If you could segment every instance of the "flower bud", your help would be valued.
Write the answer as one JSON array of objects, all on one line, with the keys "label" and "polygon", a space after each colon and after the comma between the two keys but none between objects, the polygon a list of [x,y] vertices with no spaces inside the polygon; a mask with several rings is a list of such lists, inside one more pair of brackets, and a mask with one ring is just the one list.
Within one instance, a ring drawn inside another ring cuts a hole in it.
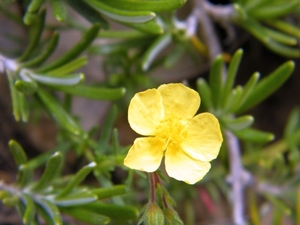
[{"label": "flower bud", "polygon": [[183,225],[183,223],[176,211],[172,208],[168,208],[164,210],[165,221],[165,225]]},{"label": "flower bud", "polygon": [[151,202],[147,205],[142,217],[141,218],[138,223],[138,225],[164,225],[164,216],[163,212],[159,206],[155,203],[151,203]]}]

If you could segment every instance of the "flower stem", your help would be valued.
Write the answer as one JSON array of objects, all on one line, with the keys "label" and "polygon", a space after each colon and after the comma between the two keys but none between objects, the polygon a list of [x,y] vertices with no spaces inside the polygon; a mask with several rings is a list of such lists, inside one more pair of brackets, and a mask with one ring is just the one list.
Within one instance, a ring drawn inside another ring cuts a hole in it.
[{"label": "flower stem", "polygon": [[[158,174],[156,173],[158,172],[154,172],[149,174],[150,188],[150,202],[154,203],[156,200],[156,188],[159,186],[157,185],[162,185]],[[166,198],[164,193],[162,193],[162,202],[163,206],[165,209],[169,208]]]},{"label": "flower stem", "polygon": [[155,203],[156,201],[156,196],[155,192],[156,188],[156,183],[154,173],[149,173],[150,190],[150,201],[151,203]]}]

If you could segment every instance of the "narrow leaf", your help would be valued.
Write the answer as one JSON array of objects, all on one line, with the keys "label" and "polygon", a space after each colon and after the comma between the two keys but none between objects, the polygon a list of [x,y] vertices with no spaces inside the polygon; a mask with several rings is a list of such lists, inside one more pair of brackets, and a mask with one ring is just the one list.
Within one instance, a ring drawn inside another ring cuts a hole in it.
[{"label": "narrow leaf", "polygon": [[26,207],[25,208],[25,212],[23,216],[23,221],[24,225],[32,225],[33,223],[33,221],[35,213],[35,206],[33,201],[30,196],[25,194],[26,195],[23,195],[24,200],[25,198],[25,203]]},{"label": "narrow leaf", "polygon": [[131,11],[123,10],[113,7],[110,6],[101,1],[93,0],[87,0],[85,1],[89,4],[104,15],[114,20],[122,22],[137,23],[143,23],[151,20],[156,16],[155,13],[148,11]]},{"label": "narrow leaf", "polygon": [[233,112],[237,112],[240,107],[246,102],[250,94],[251,94],[255,87],[259,79],[260,75],[257,71],[256,73],[253,74],[246,84],[243,89],[243,92],[239,100],[238,104],[236,104],[236,107],[231,108],[232,113]]},{"label": "narrow leaf", "polygon": [[51,224],[49,225],[62,225],[62,221],[59,209],[51,202],[45,199],[38,199],[36,202],[41,208],[48,217],[49,218],[51,219]]},{"label": "narrow leaf", "polygon": [[142,61],[142,67],[144,71],[147,71],[150,67],[153,61],[157,58],[158,54],[170,44],[172,39],[170,33],[166,33],[164,34],[159,36],[151,45],[146,51],[144,54]]},{"label": "narrow leaf", "polygon": [[269,75],[261,80],[256,86],[249,96],[248,97],[244,104],[240,107],[237,113],[240,113],[245,111],[251,108],[259,103],[265,99],[274,92],[289,78],[293,71],[295,66],[293,61],[288,61],[282,65]]},{"label": "narrow leaf", "polygon": [[30,32],[29,36],[30,38],[29,43],[27,47],[24,52],[18,59],[19,62],[25,61],[35,49],[40,39],[44,26],[46,13],[45,10],[42,10],[35,19],[31,26],[30,27]]},{"label": "narrow leaf", "polygon": [[57,198],[61,198],[63,196],[67,195],[78,185],[82,182],[91,171],[95,168],[96,164],[96,163],[93,162],[88,165],[84,167],[78,172],[76,174],[73,178],[68,184],[56,197]]},{"label": "narrow leaf", "polygon": [[278,4],[272,3],[268,4],[263,7],[255,8],[256,9],[248,13],[253,17],[259,19],[267,19],[279,17],[283,16],[290,13],[296,9],[299,5],[299,1],[295,0],[293,1],[285,1],[280,3],[282,4]]},{"label": "narrow leaf", "polygon": [[296,109],[293,109],[289,116],[289,117],[284,130],[284,136],[287,138],[291,135],[295,133],[300,124],[300,113],[299,108],[294,108]]},{"label": "narrow leaf", "polygon": [[197,81],[197,89],[200,94],[201,100],[201,105],[205,107],[204,108],[208,110],[208,109],[212,110],[213,108],[211,92],[211,90],[207,83],[203,78],[199,78]]},{"label": "narrow leaf", "polygon": [[144,23],[128,23],[120,22],[123,24],[127,26],[141,31],[147,33],[155,35],[162,34],[163,32],[164,31],[162,26],[160,26],[158,22],[154,19],[149,21],[148,21]]},{"label": "narrow leaf", "polygon": [[45,48],[39,55],[34,58],[30,60],[26,61],[19,66],[22,68],[29,68],[37,66],[44,62],[53,52],[55,49],[58,43],[59,37],[58,32],[54,32],[54,33],[51,38],[49,42]]},{"label": "narrow leaf", "polygon": [[85,189],[82,191],[73,193],[66,196],[61,197],[53,199],[54,204],[60,207],[77,206],[81,205],[85,205],[89,203],[95,202],[97,200],[97,196],[88,190],[86,189]]},{"label": "narrow leaf", "polygon": [[19,166],[18,170],[17,179],[17,183],[16,181],[17,186],[22,188],[25,187],[31,183],[32,181],[33,172],[31,168],[30,168],[25,164],[23,164]]},{"label": "narrow leaf", "polygon": [[10,151],[13,156],[17,166],[19,166],[27,162],[27,158],[26,154],[24,150],[18,142],[14,140],[10,140],[9,143],[9,145]]},{"label": "narrow leaf", "polygon": [[254,120],[254,118],[252,116],[248,115],[244,116],[242,116],[238,118],[228,118],[222,119],[222,120],[227,128],[231,130],[241,130],[247,128],[253,124]]},{"label": "narrow leaf", "polygon": [[62,208],[61,210],[65,213],[78,220],[85,222],[89,224],[96,225],[101,225],[108,224],[110,220],[109,219],[108,217],[101,215],[99,215],[99,213],[90,211],[85,209],[85,207],[83,208],[76,208],[71,207],[69,208]]},{"label": "narrow leaf", "polygon": [[271,133],[265,132],[250,128],[248,128],[238,131],[233,131],[234,134],[241,139],[245,141],[247,141],[257,143],[265,143],[273,140],[274,139],[274,135]]},{"label": "narrow leaf", "polygon": [[67,3],[76,11],[86,19],[92,23],[92,24],[99,23],[103,28],[107,29],[109,26],[107,22],[101,15],[101,14],[88,4],[85,2],[81,0],[66,0]]},{"label": "narrow leaf", "polygon": [[16,89],[26,95],[31,95],[35,93],[38,87],[37,83],[33,81],[29,81],[17,80],[15,83],[15,85]]},{"label": "narrow leaf", "polygon": [[32,13],[37,12],[41,6],[43,4],[44,0],[31,0],[30,4],[28,6],[27,11],[31,12]]},{"label": "narrow leaf", "polygon": [[273,27],[285,33],[289,34],[298,38],[300,38],[300,28],[294,25],[281,20],[277,20],[271,19],[273,20],[264,20],[264,22],[268,25]]},{"label": "narrow leaf", "polygon": [[51,156],[52,155],[56,152],[60,152],[62,154],[66,153],[70,148],[70,144],[68,143],[62,143],[56,147],[44,153],[40,154],[36,157],[30,160],[26,163],[26,167],[33,169],[34,169],[46,163]]},{"label": "narrow leaf", "polygon": [[55,85],[57,86],[52,86],[54,89],[62,91],[66,93],[82,97],[98,100],[108,100],[112,101],[120,99],[125,93],[125,89],[123,88],[108,88],[93,86],[83,85],[79,85],[71,87],[61,86]]},{"label": "narrow leaf", "polygon": [[103,127],[101,131],[100,138],[98,144],[99,149],[105,149],[110,139],[111,134],[113,129],[113,125],[114,125],[117,114],[117,109],[116,105],[113,105],[109,111],[104,122]]},{"label": "narrow leaf", "polygon": [[86,65],[87,63],[87,57],[85,56],[81,56],[57,68],[47,72],[46,74],[48,75],[55,76],[63,76],[67,74],[69,74],[78,69]]},{"label": "narrow leaf", "polygon": [[98,199],[103,199],[110,198],[114,196],[125,194],[127,191],[127,189],[125,185],[117,185],[110,187],[106,188],[102,188],[94,189],[92,191],[96,196],[97,194]]},{"label": "narrow leaf", "polygon": [[40,179],[37,183],[33,185],[32,190],[33,191],[40,191],[48,187],[49,187],[54,179],[58,176],[61,171],[63,163],[63,157],[61,153],[57,152],[51,156],[48,161],[46,165],[46,167]]},{"label": "narrow leaf", "polygon": [[159,0],[161,1],[153,0],[149,0],[145,1],[141,0],[116,0],[112,1],[108,0],[104,0],[105,3],[113,7],[126,10],[133,11],[145,11],[162,12],[171,11],[179,8],[185,4],[186,0]]},{"label": "narrow leaf", "polygon": [[56,19],[61,22],[66,20],[67,15],[67,11],[66,6],[64,0],[51,0],[52,8],[53,13]]},{"label": "narrow leaf", "polygon": [[20,121],[21,117],[20,113],[19,98],[18,90],[16,88],[14,84],[14,76],[15,74],[11,71],[7,71],[7,77],[9,85],[11,97],[13,113],[14,117],[16,121]]},{"label": "narrow leaf", "polygon": [[98,24],[94,24],[89,30],[84,33],[80,41],[68,51],[58,58],[52,62],[43,67],[36,71],[36,73],[44,73],[50,71],[59,67],[73,60],[79,56],[91,43],[96,37],[98,33],[100,28]]},{"label": "narrow leaf", "polygon": [[49,85],[61,85],[70,86],[78,84],[83,82],[85,78],[84,74],[82,73],[71,74],[62,76],[49,76],[42,74],[28,73],[28,76],[37,82]]},{"label": "narrow leaf", "polygon": [[59,125],[75,135],[78,135],[82,133],[82,129],[81,128],[77,123],[64,109],[61,105],[61,104],[56,101],[55,100],[50,94],[45,91],[42,91],[40,88],[36,93],[39,98],[49,112],[52,117],[56,120]]},{"label": "narrow leaf", "polygon": [[137,208],[126,206],[117,205],[95,202],[96,203],[87,204],[85,207],[85,209],[101,214],[115,220],[120,220],[124,221],[125,220],[129,220],[136,219],[138,215],[138,211]]},{"label": "narrow leaf", "polygon": [[287,34],[271,29],[267,28],[265,28],[266,34],[269,36],[274,40],[282,44],[294,46],[297,45],[298,41],[297,38]]},{"label": "narrow leaf", "polygon": [[211,95],[213,104],[215,109],[218,109],[220,105],[220,99],[222,91],[222,75],[224,67],[224,61],[222,56],[220,55],[216,57],[213,62],[211,68],[209,75],[209,84],[211,91]]},{"label": "narrow leaf", "polygon": [[241,58],[242,60],[243,51],[244,50],[240,49],[235,52],[229,65],[229,66],[226,79],[224,85],[224,86],[221,97],[221,101],[223,108],[229,101],[229,100],[234,83],[237,73],[240,64]]}]

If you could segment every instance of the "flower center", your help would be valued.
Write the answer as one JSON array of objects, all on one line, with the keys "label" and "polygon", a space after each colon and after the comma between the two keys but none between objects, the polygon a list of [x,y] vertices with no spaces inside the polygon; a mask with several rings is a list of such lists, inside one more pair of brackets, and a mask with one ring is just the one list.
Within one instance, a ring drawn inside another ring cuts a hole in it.
[{"label": "flower center", "polygon": [[168,144],[175,143],[179,144],[179,143],[183,141],[183,140],[186,136],[187,132],[185,129],[187,122],[188,121],[177,118],[169,118],[162,120],[156,129],[155,136],[165,139],[165,149],[166,149]]}]

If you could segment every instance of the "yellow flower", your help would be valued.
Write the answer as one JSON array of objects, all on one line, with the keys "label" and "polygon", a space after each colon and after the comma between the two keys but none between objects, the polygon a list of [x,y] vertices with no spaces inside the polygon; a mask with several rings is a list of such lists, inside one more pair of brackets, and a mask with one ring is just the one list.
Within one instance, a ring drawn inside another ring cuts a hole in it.
[{"label": "yellow flower", "polygon": [[137,93],[131,100],[128,111],[128,120],[132,129],[138,133],[147,137],[136,138],[123,163],[129,168],[148,172],[154,172],[159,168],[162,158],[165,157],[165,165],[166,171],[169,176],[187,183],[192,184],[202,179],[209,170],[211,166],[209,162],[217,157],[222,141],[223,141],[218,120],[211,113],[204,113],[194,116],[200,105],[200,98],[198,93],[182,84],[172,84],[162,85],[155,89],[149,89],[143,92]]}]

